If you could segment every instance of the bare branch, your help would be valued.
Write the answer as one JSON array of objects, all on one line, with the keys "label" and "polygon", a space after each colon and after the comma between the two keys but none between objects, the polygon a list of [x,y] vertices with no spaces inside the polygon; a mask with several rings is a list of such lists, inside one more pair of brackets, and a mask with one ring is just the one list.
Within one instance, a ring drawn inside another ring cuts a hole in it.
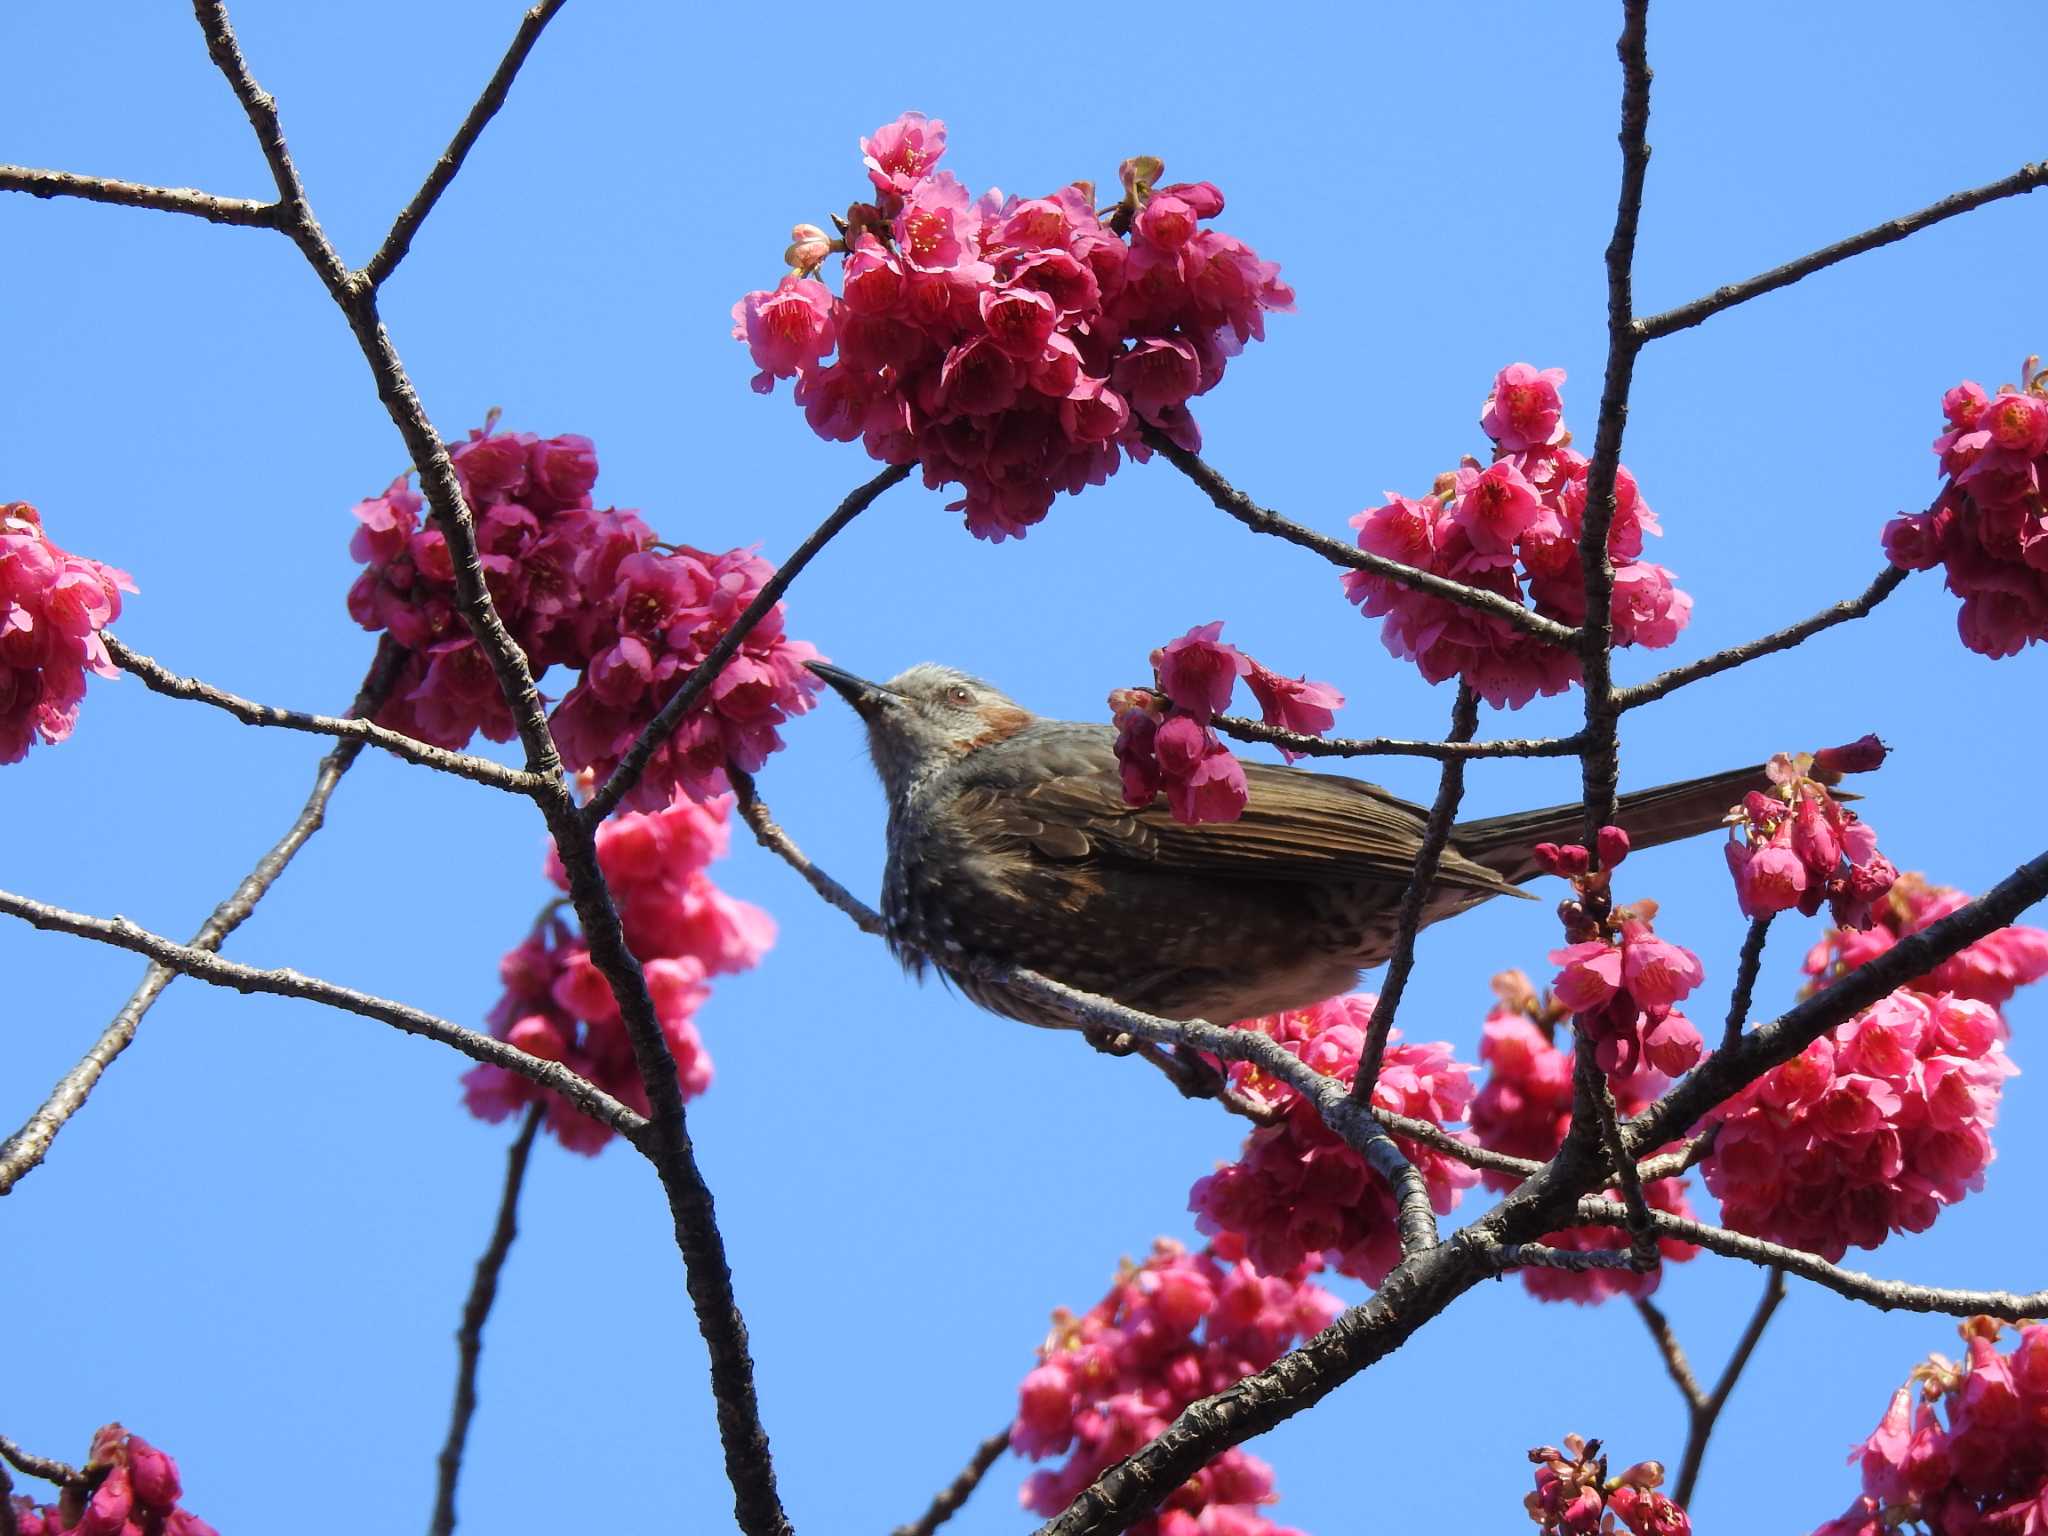
[{"label": "bare branch", "polygon": [[91,1480],[88,1473],[61,1461],[35,1455],[24,1450],[15,1441],[0,1435],[0,1460],[4,1460],[26,1475],[64,1487],[81,1487]]},{"label": "bare branch", "polygon": [[281,205],[212,195],[190,188],[171,188],[0,163],[0,191],[20,192],[43,199],[66,197],[119,206],[190,215],[214,223],[243,227],[280,228],[282,213]]},{"label": "bare branch", "polygon": [[[1730,1257],[1796,1274],[1848,1298],[1888,1311],[1898,1310],[1966,1317],[1982,1314],[2016,1322],[2048,1314],[2048,1290],[2025,1293],[1926,1286],[1886,1280],[1839,1267],[1811,1253],[1654,1210],[1651,1220],[1660,1235],[1676,1238]],[[1611,1225],[1625,1217],[1621,1205],[1598,1196],[1579,1199],[1575,1219],[1583,1225]]]},{"label": "bare branch", "polygon": [[1011,1430],[1007,1423],[1003,1429],[990,1436],[979,1445],[966,1467],[948,1486],[935,1496],[927,1510],[915,1521],[896,1527],[891,1536],[930,1536],[965,1504],[988,1471],[1009,1446]]},{"label": "bare branch", "polygon": [[1748,1020],[1772,914],[1752,919],[1739,954],[1737,974],[1724,1027],[1722,1049],[1727,1049],[1739,1040]]},{"label": "bare branch", "polygon": [[513,82],[539,36],[567,0],[543,0],[525,12],[513,40],[501,62],[419,190],[398,215],[388,235],[359,274],[361,282],[373,291],[381,286],[407,254],[420,225],[453,180],[487,124],[503,106]]},{"label": "bare branch", "polygon": [[1201,459],[1148,427],[1145,432],[1146,443],[1169,460],[1209,496],[1214,505],[1255,531],[1274,536],[1317,553],[1333,564],[1382,576],[1408,587],[1490,615],[1536,637],[1560,645],[1574,644],[1579,632],[1547,618],[1502,595],[1469,586],[1430,572],[1380,557],[1317,532],[1260,506]]},{"label": "bare branch", "polygon": [[1380,755],[1428,757],[1452,762],[1480,758],[1520,758],[1572,756],[1581,748],[1579,736],[1468,741],[1435,741],[1392,738],[1326,738],[1310,736],[1243,717],[1217,715],[1211,723],[1219,730],[1240,740],[1278,746],[1302,756],[1341,758]]},{"label": "bare branch", "polygon": [[2048,183],[2048,161],[2026,165],[2013,175],[1978,188],[1955,194],[1916,212],[1894,219],[1741,282],[1728,284],[1703,297],[1637,322],[1636,332],[1645,342],[1697,325],[1714,314],[1790,284],[1851,257],[1901,240],[1917,231],[1999,199],[2032,191]]},{"label": "bare branch", "polygon": [[1595,1046],[1590,1036],[1581,1032],[1577,1041],[1575,1069],[1580,1079],[1580,1090],[1595,1112],[1600,1141],[1622,1193],[1632,1268],[1645,1273],[1659,1263],[1659,1252],[1639,1169],[1625,1147],[1617,1117],[1617,1109],[1606,1075],[1597,1062]]},{"label": "bare branch", "polygon": [[1785,1293],[1784,1270],[1773,1268],[1769,1273],[1765,1289],[1711,1396],[1695,1402],[1680,1472],[1672,1496],[1679,1505],[1691,1503],[1705,1451],[1716,1422]]},{"label": "bare branch", "polygon": [[1779,631],[1670,669],[1640,684],[1615,691],[1615,707],[1623,712],[1653,701],[1691,683],[1747,664],[1761,657],[1795,647],[1812,636],[1840,624],[1867,616],[1907,578],[1909,572],[1888,565],[1859,597],[1839,602]]},{"label": "bare branch", "polygon": [[4,1462],[0,1462],[0,1536],[20,1536],[19,1525],[14,1501],[13,1484]]},{"label": "bare branch", "polygon": [[259,703],[174,672],[131,648],[109,631],[101,635],[114,662],[155,692],[177,699],[207,704],[253,726],[283,728],[371,744],[401,759],[513,793],[532,796],[543,783],[539,777],[481,757],[440,748],[373,723],[367,716],[337,718],[304,713]]},{"label": "bare branch", "polygon": [[483,1328],[494,1303],[499,1276],[517,1234],[517,1209],[529,1156],[546,1111],[544,1103],[532,1104],[508,1153],[504,1186],[492,1236],[476,1267],[457,1336],[459,1363],[449,1431],[437,1461],[437,1489],[429,1536],[450,1536],[456,1527],[455,1493],[470,1422],[477,1406],[476,1377],[481,1352]]},{"label": "bare branch", "polygon": [[[61,1127],[80,1109],[108,1066],[131,1042],[142,1018],[176,973],[152,962],[140,984],[79,1063],[60,1080],[42,1106],[0,1148],[0,1195],[6,1195],[29,1171],[40,1164]],[[327,804],[361,749],[360,741],[342,741],[320,762],[312,790],[295,821],[192,937],[191,948],[214,951],[251,913],[302,846],[323,824]],[[370,714],[383,702],[406,653],[388,639],[380,645],[353,706],[357,714]]]},{"label": "bare branch", "polygon": [[177,943],[119,917],[105,920],[0,891],[0,912],[44,930],[62,932],[143,955],[176,972],[231,990],[304,999],[392,1025],[400,1030],[444,1043],[477,1061],[505,1068],[566,1097],[574,1106],[638,1145],[647,1137],[647,1120],[562,1065],[543,1060],[502,1041],[397,1002],[284,969],[264,970],[224,959],[208,951]]},{"label": "bare branch", "polygon": [[620,759],[619,764],[585,804],[581,812],[585,824],[593,826],[605,819],[637,782],[656,749],[673,733],[687,710],[717,676],[759,622],[772,610],[793,580],[838,533],[888,489],[908,478],[910,465],[891,466],[853,490],[766,581],[756,595],[688,677],[682,681]]},{"label": "bare branch", "polygon": [[1579,1250],[1559,1248],[1538,1243],[1512,1243],[1489,1250],[1494,1265],[1502,1272],[1518,1268],[1537,1267],[1582,1273],[1597,1270],[1635,1270],[1639,1267],[1631,1253],[1617,1250]]},{"label": "bare branch", "polygon": [[[1464,790],[1464,763],[1454,757],[1443,763],[1438,792],[1424,830],[1415,865],[1399,910],[1396,943],[1369,1024],[1351,1094],[1354,1104],[1369,1105],[1379,1076],[1389,1035],[1412,968],[1416,938],[1442,855],[1448,843]],[[1477,729],[1478,698],[1470,686],[1462,681],[1457,687],[1446,743],[1470,742]]]},{"label": "bare branch", "polygon": [[879,937],[885,932],[883,918],[810,860],[774,819],[767,805],[759,799],[753,777],[729,763],[726,770],[741,814],[762,847],[784,860],[829,904],[847,915],[862,931]]},{"label": "bare branch", "polygon": [[1668,1373],[1686,1405],[1689,1418],[1695,1418],[1706,1402],[1706,1396],[1667,1318],[1660,1308],[1646,1296],[1635,1299],[1635,1306],[1650,1332]]}]

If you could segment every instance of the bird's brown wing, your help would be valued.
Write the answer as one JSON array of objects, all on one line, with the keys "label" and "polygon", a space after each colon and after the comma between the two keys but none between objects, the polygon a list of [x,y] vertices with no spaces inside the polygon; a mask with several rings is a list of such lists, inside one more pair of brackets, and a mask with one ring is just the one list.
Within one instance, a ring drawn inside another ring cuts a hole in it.
[{"label": "bird's brown wing", "polygon": [[[1097,751],[1076,752],[1054,771],[1016,782],[986,782],[963,790],[955,808],[965,823],[1003,840],[1023,844],[1048,861],[1121,860],[1217,878],[1305,883],[1347,878],[1405,884],[1412,878],[1427,815],[1421,809],[1363,781],[1262,764],[1244,764],[1249,792],[1245,813],[1236,821],[1185,825],[1173,819],[1163,797],[1140,809],[1128,806],[1106,740]],[[1492,871],[1446,848],[1436,884],[1496,894],[1523,894]]]}]

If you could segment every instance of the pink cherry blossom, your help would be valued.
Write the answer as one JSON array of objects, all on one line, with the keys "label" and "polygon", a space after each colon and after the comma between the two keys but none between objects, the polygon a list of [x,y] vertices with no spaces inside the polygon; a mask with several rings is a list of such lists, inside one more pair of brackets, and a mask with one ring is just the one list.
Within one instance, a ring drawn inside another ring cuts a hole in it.
[{"label": "pink cherry blossom", "polygon": [[94,1479],[90,1493],[68,1488],[56,1503],[39,1506],[19,1495],[10,1500],[10,1511],[20,1536],[219,1536],[212,1526],[178,1505],[183,1492],[177,1465],[167,1454],[113,1422],[96,1431],[82,1469]]},{"label": "pink cherry blossom", "polygon": [[931,173],[947,147],[945,123],[916,112],[907,112],[859,141],[864,163],[877,191],[908,194]]},{"label": "pink cherry blossom", "polygon": [[815,280],[791,274],[784,277],[774,291],[759,291],[747,294],[733,306],[734,338],[746,341],[760,372],[752,382],[757,393],[769,393],[776,379],[791,378],[815,365],[834,346],[836,327],[831,293]]},{"label": "pink cherry blossom", "polygon": [[0,765],[21,761],[36,741],[54,745],[67,738],[75,725],[89,674],[111,678],[120,675],[99,634],[120,615],[122,593],[138,590],[127,573],[89,558],[68,553],[49,540],[37,509],[25,502],[0,505]]},{"label": "pink cherry blossom", "polygon": [[1160,687],[1178,710],[1205,725],[1214,715],[1227,711],[1237,678],[1249,675],[1253,664],[1236,648],[1221,641],[1222,621],[1197,626],[1153,653],[1152,662]]},{"label": "pink cherry blossom", "polygon": [[1480,426],[1503,452],[1516,453],[1555,445],[1563,435],[1560,387],[1566,380],[1565,370],[1556,368],[1538,370],[1525,363],[1516,363],[1500,370],[1483,405]]}]

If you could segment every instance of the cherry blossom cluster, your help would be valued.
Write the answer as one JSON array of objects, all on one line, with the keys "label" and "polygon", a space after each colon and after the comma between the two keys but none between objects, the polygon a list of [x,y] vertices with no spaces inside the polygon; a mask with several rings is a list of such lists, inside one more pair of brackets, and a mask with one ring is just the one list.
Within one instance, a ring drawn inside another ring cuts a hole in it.
[{"label": "cherry blossom cluster", "polygon": [[20,1495],[11,1500],[14,1525],[20,1536],[217,1536],[214,1527],[179,1506],[182,1488],[176,1462],[167,1454],[116,1423],[103,1426],[95,1435],[84,1471],[98,1480],[89,1489],[67,1488],[56,1503],[40,1506]]},{"label": "cherry blossom cluster", "polygon": [[[712,881],[706,866],[727,851],[729,796],[700,803],[682,799],[659,813],[622,813],[597,831],[598,856],[629,945],[639,960],[686,1099],[708,1088],[713,1067],[693,1021],[709,993],[708,978],[750,969],[774,942],[775,926],[768,914],[723,892]],[[613,994],[579,933],[551,911],[499,966],[505,992],[487,1019],[494,1035],[544,1060],[558,1061],[644,1115],[648,1098]],[[474,1115],[496,1122],[537,1100],[546,1102],[546,1126],[566,1148],[595,1155],[615,1134],[559,1096],[504,1068],[485,1064],[464,1075],[465,1101]],[[551,850],[549,876],[566,891],[568,876]]]},{"label": "cherry blossom cluster", "polygon": [[[1313,1104],[1250,1064],[1239,1062],[1228,1066],[1230,1084],[1250,1101],[1279,1111],[1278,1119],[1251,1132],[1236,1160],[1194,1183],[1188,1203],[1203,1234],[1240,1240],[1248,1256],[1265,1271],[1284,1274],[1324,1257],[1340,1272],[1377,1286],[1401,1258],[1395,1197],[1383,1177],[1329,1128]],[[1473,1092],[1469,1066],[1455,1061],[1448,1043],[1406,1043],[1393,1031],[1371,1101],[1380,1108],[1441,1126],[1463,1119]],[[1241,1022],[1236,1027],[1264,1032],[1318,1071],[1348,1084],[1354,1081],[1376,998],[1354,993],[1297,1010]],[[1471,1167],[1433,1148],[1396,1136],[1396,1143],[1422,1175],[1436,1211],[1447,1214],[1479,1176]],[[1460,1131],[1456,1138],[1471,1145],[1471,1132]]]},{"label": "cherry blossom cluster", "polygon": [[2048,1524],[2048,1326],[2036,1323],[2015,1327],[2015,1347],[2002,1354],[1997,1345],[2010,1325],[1980,1316],[1960,1325],[1968,1354],[1960,1364],[1935,1354],[1896,1391],[1879,1425],[1849,1456],[1860,1466],[1863,1492],[1845,1513],[1817,1528],[1812,1536],[1887,1536],[1910,1527],[1949,1536],[2038,1536]]},{"label": "cherry blossom cluster", "polygon": [[1964,646],[1988,657],[2005,657],[2048,637],[2048,426],[2048,372],[2037,371],[2038,358],[2027,359],[2021,385],[2004,385],[1995,396],[1968,380],[1945,393],[1941,404],[1948,427],[1933,443],[1946,482],[1927,513],[1897,516],[1883,531],[1884,548],[1892,565],[1909,571],[1945,566],[1947,588],[1962,599],[1957,622]]},{"label": "cherry blossom cluster", "polygon": [[1546,1536],[1595,1536],[1622,1528],[1641,1536],[1689,1536],[1691,1528],[1686,1512],[1660,1491],[1664,1475],[1660,1462],[1638,1462],[1610,1479],[1600,1441],[1569,1435],[1562,1450],[1548,1445],[1531,1449],[1527,1456],[1536,1464],[1535,1489],[1525,1497],[1525,1509]]},{"label": "cherry blossom cluster", "polygon": [[[1546,1162],[1561,1148],[1571,1120],[1573,1099],[1573,1055],[1555,1043],[1555,1030],[1569,1019],[1570,1010],[1551,993],[1538,994],[1523,973],[1513,970],[1492,978],[1497,1004],[1483,1022],[1479,1055],[1489,1074],[1470,1104],[1469,1123],[1482,1148]],[[1537,1299],[1597,1303],[1615,1295],[1642,1297],[1654,1292],[1664,1275],[1661,1266],[1642,1272],[1601,1268],[1579,1272],[1547,1267],[1527,1267],[1518,1271],[1525,1286]],[[1612,1083],[1618,1110],[1623,1116],[1638,1114],[1668,1086],[1667,1078],[1645,1067]],[[1576,1227],[1541,1237],[1546,1246],[1581,1251],[1626,1249],[1629,1235],[1616,1228]],[[1644,1195],[1651,1208],[1689,1219],[1694,1217],[1683,1176],[1644,1181]],[[1684,1262],[1697,1256],[1697,1247],[1668,1236],[1657,1243],[1666,1262]],[[1517,1182],[1513,1175],[1483,1170],[1481,1177],[1489,1188],[1506,1192]]]},{"label": "cherry blossom cluster", "polygon": [[1597,1065],[1613,1079],[1626,1078],[1646,1068],[1671,1078],[1686,1072],[1699,1060],[1704,1044],[1695,1026],[1674,1007],[1703,981],[1703,966],[1691,951],[1656,936],[1651,925],[1658,906],[1647,899],[1629,907],[1610,907],[1606,900],[1608,879],[1629,851],[1628,837],[1620,827],[1600,828],[1596,860],[1580,845],[1539,844],[1534,851],[1546,871],[1573,880],[1578,895],[1559,908],[1570,943],[1548,957],[1562,968],[1551,985],[1554,998],[1572,1013],[1575,1031],[1594,1043]]},{"label": "cherry blossom cluster", "polygon": [[[1495,444],[1490,465],[1468,458],[1418,499],[1387,492],[1387,504],[1353,517],[1360,549],[1532,606],[1538,614],[1575,627],[1585,618],[1579,545],[1588,487],[1589,459],[1570,448],[1558,389],[1565,372],[1516,363],[1500,371],[1483,406],[1481,425]],[[1432,684],[1458,676],[1495,707],[1519,707],[1535,696],[1560,693],[1581,679],[1577,654],[1452,601],[1415,590],[1383,576],[1358,570],[1343,577],[1346,594],[1369,617],[1385,617],[1381,638],[1392,655],[1412,661]],[[1641,558],[1644,536],[1662,532],[1626,467],[1618,468],[1608,545],[1615,573],[1611,615],[1615,645],[1668,646],[1688,622],[1693,600],[1674,586],[1674,572]]]},{"label": "cherry blossom cluster", "polygon": [[[1882,999],[1751,1084],[1715,1111],[1716,1141],[1703,1169],[1708,1188],[1721,1200],[1725,1225],[1839,1260],[1850,1246],[1874,1248],[1892,1231],[1924,1231],[1941,1209],[1980,1187],[1994,1152],[1991,1136],[2006,1079],[2017,1071],[2004,1050],[2008,1029],[1998,1010],[2017,987],[2048,974],[2048,932],[2016,927],[1995,933]],[[1805,960],[1818,985],[1847,973],[1969,899],[1907,873],[1871,909],[1869,930],[1833,929]]]},{"label": "cherry blossom cluster", "polygon": [[[1162,1238],[1142,1265],[1125,1264],[1104,1300],[1079,1317],[1060,1309],[1034,1368],[1022,1382],[1010,1447],[1033,1460],[1067,1454],[1063,1465],[1034,1472],[1022,1489],[1022,1505],[1042,1515],[1058,1514],[1105,1469],[1157,1437],[1183,1408],[1269,1366],[1286,1348],[1329,1325],[1342,1309],[1336,1298],[1307,1279],[1312,1264],[1271,1273],[1245,1258],[1241,1247],[1225,1239],[1196,1254]],[[1133,1529],[1140,1536],[1297,1536],[1267,1521],[1259,1509],[1275,1500],[1270,1467],[1235,1446],[1214,1459]]]},{"label": "cherry blossom cluster", "polygon": [[[555,739],[568,766],[606,776],[676,687],[701,663],[774,571],[769,563],[744,549],[718,554],[660,543],[638,513],[592,505],[598,463],[590,439],[570,434],[549,438],[494,430],[495,420],[449,453],[474,519],[484,578],[500,616],[537,675],[558,664],[580,674],[551,717]],[[487,658],[459,615],[452,557],[440,529],[420,524],[421,498],[402,475],[381,494],[357,504],[351,552],[366,567],[347,595],[350,613],[365,629],[388,632],[409,654],[379,722],[436,745],[459,750],[479,731],[492,741],[510,740],[515,726]],[[638,810],[657,810],[679,791],[700,799],[723,790],[728,759],[751,771],[782,745],[776,727],[809,707],[820,684],[801,665],[819,653],[785,636],[779,603],[750,631],[740,648],[658,749],[627,799]]]},{"label": "cherry blossom cluster", "polygon": [[1248,787],[1242,765],[1219,738],[1211,722],[1228,708],[1237,680],[1242,677],[1257,700],[1265,723],[1302,734],[1321,735],[1330,729],[1344,696],[1329,685],[1277,674],[1221,639],[1222,621],[1197,626],[1152,652],[1153,688],[1113,690],[1108,701],[1118,729],[1115,747],[1126,804],[1146,807],[1164,790],[1172,816],[1187,824],[1237,820],[1248,802]]},{"label": "cherry blossom cluster", "polygon": [[49,540],[36,508],[24,502],[0,505],[0,765],[20,762],[37,739],[52,745],[65,740],[74,728],[88,672],[107,678],[119,675],[99,635],[121,612],[121,592],[137,590],[128,573],[89,558],[68,553]]},{"label": "cherry blossom cluster", "polygon": [[1826,903],[1835,922],[1855,929],[1869,926],[1872,904],[1889,891],[1898,871],[1878,849],[1875,832],[1831,792],[1844,772],[1872,770],[1881,764],[1888,750],[1872,735],[1857,742],[1813,754],[1777,754],[1766,767],[1773,789],[1750,792],[1733,812],[1725,851],[1743,914],[1756,919],[1794,908],[1811,917]]},{"label": "cherry blossom cluster", "polygon": [[[966,526],[992,542],[1020,535],[1046,515],[1057,491],[1104,483],[1126,453],[1143,462],[1148,427],[1192,451],[1200,442],[1187,402],[1217,385],[1230,358],[1264,334],[1264,312],[1293,308],[1293,295],[1271,264],[1234,237],[1204,226],[1225,204],[1209,182],[1160,185],[1163,163],[1145,156],[1122,165],[1123,198],[1098,214],[1092,185],[1079,181],[1046,197],[1022,199],[992,190],[976,200],[950,172],[935,169],[947,146],[944,123],[909,112],[860,142],[873,194],[835,219],[841,237],[801,224],[785,257],[793,269],[774,290],[750,292],[733,307],[734,331],[760,369],[753,388],[766,394],[778,378],[796,378],[795,397],[815,433],[831,441],[862,440],[871,457],[892,464],[920,464],[926,485],[960,484]],[[844,257],[838,296],[813,275],[835,251]]]}]

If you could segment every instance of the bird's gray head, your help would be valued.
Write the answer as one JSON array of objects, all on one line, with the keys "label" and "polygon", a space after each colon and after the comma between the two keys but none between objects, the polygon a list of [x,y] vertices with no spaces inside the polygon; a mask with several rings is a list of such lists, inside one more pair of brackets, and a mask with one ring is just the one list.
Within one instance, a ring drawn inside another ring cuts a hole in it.
[{"label": "bird's gray head", "polygon": [[979,749],[1006,739],[1031,722],[1033,715],[987,683],[958,670],[933,663],[919,663],[883,684],[871,683],[843,669],[813,661],[806,666],[846,699],[866,724],[872,758],[892,801],[906,797],[942,770]]}]

